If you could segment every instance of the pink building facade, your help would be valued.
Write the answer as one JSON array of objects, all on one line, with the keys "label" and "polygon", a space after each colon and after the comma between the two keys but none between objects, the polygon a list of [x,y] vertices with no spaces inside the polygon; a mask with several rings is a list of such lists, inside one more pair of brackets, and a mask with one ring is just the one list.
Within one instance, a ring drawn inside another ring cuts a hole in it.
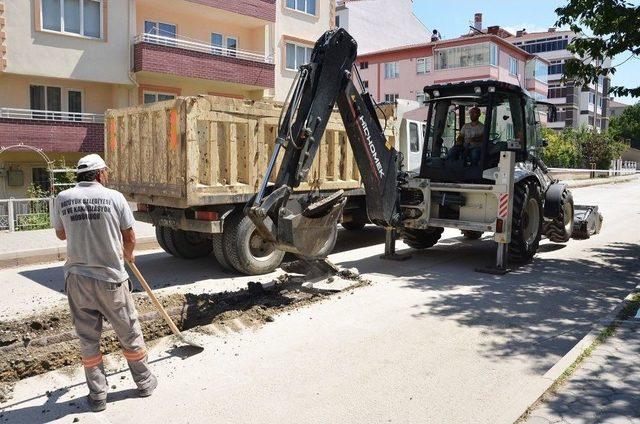
[{"label": "pink building facade", "polygon": [[369,53],[358,57],[358,66],[363,80],[376,102],[392,101],[398,98],[420,101],[424,100],[423,89],[426,85],[474,80],[496,80],[519,85],[529,91],[538,99],[547,98],[547,70],[549,62],[525,51],[509,43],[499,36],[491,34],[483,34],[401,47]]}]

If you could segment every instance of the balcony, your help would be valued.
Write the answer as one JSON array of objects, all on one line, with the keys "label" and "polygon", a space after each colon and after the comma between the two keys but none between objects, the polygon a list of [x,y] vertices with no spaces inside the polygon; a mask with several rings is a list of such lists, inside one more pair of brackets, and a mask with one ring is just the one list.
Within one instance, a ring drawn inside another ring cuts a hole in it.
[{"label": "balcony", "polygon": [[152,34],[139,34],[134,41],[134,72],[149,72],[235,83],[257,88],[273,88],[275,84],[275,67],[273,57],[262,53],[220,47],[187,39],[166,37]]},{"label": "balcony", "polygon": [[6,147],[14,145],[23,144],[42,149],[46,152],[103,152],[104,115],[100,114],[9,108],[0,108],[0,147]]}]

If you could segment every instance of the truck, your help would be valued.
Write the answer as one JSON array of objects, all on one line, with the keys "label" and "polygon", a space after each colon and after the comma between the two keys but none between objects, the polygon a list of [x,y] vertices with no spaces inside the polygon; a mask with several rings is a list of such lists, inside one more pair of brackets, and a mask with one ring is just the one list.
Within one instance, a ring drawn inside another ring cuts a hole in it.
[{"label": "truck", "polygon": [[364,187],[366,215],[369,221],[386,229],[385,259],[406,259],[395,253],[395,240],[398,235],[412,248],[425,249],[434,246],[439,240],[445,228],[457,228],[468,238],[479,238],[485,232],[491,232],[497,245],[495,265],[479,270],[499,274],[508,272],[508,263],[524,263],[534,258],[543,235],[556,243],[568,242],[576,228],[588,228],[587,233],[597,233],[601,219],[596,206],[576,206],[567,186],[550,177],[540,157],[546,141],[541,137],[539,106],[554,107],[537,100],[520,86],[493,80],[468,81],[427,86],[424,90],[427,105],[426,124],[422,145],[412,150],[419,150],[419,166],[406,166],[406,156],[387,138],[376,112],[376,105],[354,66],[357,54],[357,43],[343,28],[326,31],[315,44],[308,64],[300,67],[279,125],[275,147],[256,196],[244,210],[264,239],[271,242],[278,250],[291,252],[317,268],[326,258],[325,242],[335,237],[336,223],[345,212],[348,199],[341,190],[330,194],[309,193],[301,198],[293,195],[313,167],[320,146],[319,141],[328,127],[328,113],[337,104]]},{"label": "truck", "polygon": [[[270,272],[280,265],[284,254],[257,232],[253,223],[243,212],[244,205],[255,196],[275,147],[278,125],[283,109],[283,103],[267,100],[254,101],[206,95],[186,97],[151,104],[108,110],[105,117],[105,159],[111,171],[109,185],[124,194],[129,201],[137,204],[135,219],[155,225],[157,242],[168,253],[179,258],[192,259],[213,255],[220,266],[227,270],[252,275]],[[296,189],[296,195],[311,192],[323,193],[342,190],[347,200],[340,224],[348,230],[360,230],[368,221],[364,203],[365,199],[360,176],[344,127],[336,110],[327,116],[326,129],[319,144],[318,160]],[[415,156],[415,146],[423,144],[424,122],[401,119],[402,113],[420,106],[417,102],[400,101],[394,104],[380,105],[377,111],[386,127],[383,131],[391,142],[404,139],[406,146],[397,145],[399,149]],[[335,243],[335,237],[325,241],[323,254],[329,254]]]}]

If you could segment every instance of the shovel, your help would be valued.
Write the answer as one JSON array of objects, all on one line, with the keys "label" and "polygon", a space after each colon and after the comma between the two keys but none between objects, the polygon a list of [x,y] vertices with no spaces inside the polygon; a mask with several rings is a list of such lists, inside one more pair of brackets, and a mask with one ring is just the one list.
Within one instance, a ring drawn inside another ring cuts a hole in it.
[{"label": "shovel", "polygon": [[149,285],[144,278],[137,267],[133,262],[127,261],[127,263],[146,292],[154,305],[161,314],[175,336],[184,343],[200,349],[204,349],[204,347],[190,338],[181,333],[172,320],[162,305],[152,291]]}]

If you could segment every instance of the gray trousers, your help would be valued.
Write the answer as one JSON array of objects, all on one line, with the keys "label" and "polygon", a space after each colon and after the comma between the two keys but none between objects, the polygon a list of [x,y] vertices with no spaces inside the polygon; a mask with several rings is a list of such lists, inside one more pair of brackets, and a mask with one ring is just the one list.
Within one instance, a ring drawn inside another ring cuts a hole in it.
[{"label": "gray trousers", "polygon": [[73,323],[80,341],[82,352],[82,360],[91,397],[96,400],[106,399],[108,386],[100,349],[100,341],[104,318],[111,324],[123,349],[123,353],[128,362],[129,368],[133,378],[139,389],[146,389],[151,385],[154,378],[147,364],[147,353],[140,324],[130,290],[128,281],[121,283],[111,283],[75,274],[69,274],[66,281],[66,289]]}]

